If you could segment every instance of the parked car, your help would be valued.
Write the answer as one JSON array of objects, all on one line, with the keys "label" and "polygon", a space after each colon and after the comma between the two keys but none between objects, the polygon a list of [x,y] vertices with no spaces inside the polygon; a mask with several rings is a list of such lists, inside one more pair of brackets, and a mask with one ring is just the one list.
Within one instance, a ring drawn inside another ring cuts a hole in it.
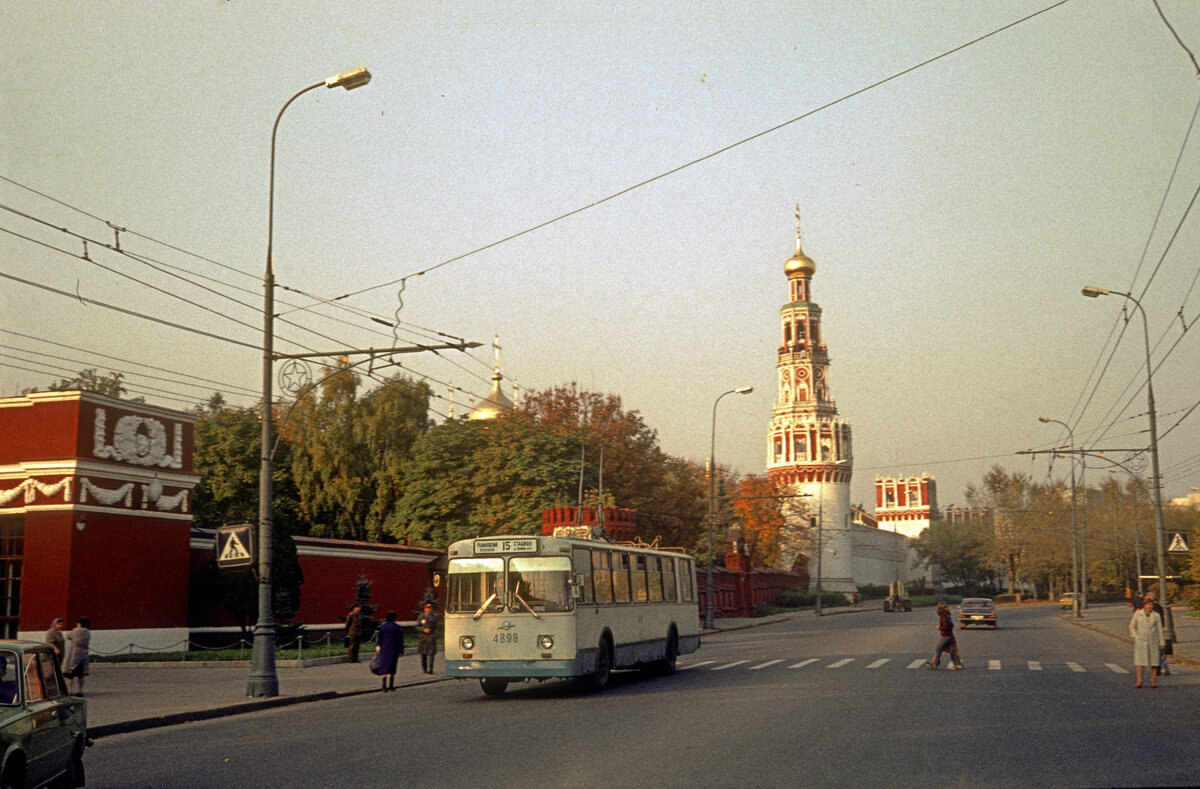
[{"label": "parked car", "polygon": [[960,627],[964,629],[969,626],[983,626],[997,629],[997,614],[995,605],[993,600],[988,598],[964,598],[960,604],[958,614]]},{"label": "parked car", "polygon": [[84,786],[83,751],[88,743],[86,731],[86,701],[82,698],[70,696],[56,655],[50,645],[20,641],[0,641],[0,787],[39,787],[52,781],[67,787]]},{"label": "parked car", "polygon": [[1076,599],[1081,599],[1081,595],[1073,592],[1069,592],[1061,595],[1058,601],[1062,609],[1074,609]]}]

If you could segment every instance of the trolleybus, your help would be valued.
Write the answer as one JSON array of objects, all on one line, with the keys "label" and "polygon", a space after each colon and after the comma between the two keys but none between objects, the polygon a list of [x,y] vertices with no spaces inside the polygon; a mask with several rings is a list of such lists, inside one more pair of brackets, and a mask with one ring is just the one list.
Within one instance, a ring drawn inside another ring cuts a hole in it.
[{"label": "trolleybus", "polygon": [[580,677],[596,690],[606,687],[612,669],[639,668],[661,674],[674,673],[677,655],[694,652],[699,646],[699,622],[694,559],[680,551],[576,537],[507,535],[457,541],[449,547],[445,615],[446,676],[479,679],[484,694],[502,695],[510,682]]}]

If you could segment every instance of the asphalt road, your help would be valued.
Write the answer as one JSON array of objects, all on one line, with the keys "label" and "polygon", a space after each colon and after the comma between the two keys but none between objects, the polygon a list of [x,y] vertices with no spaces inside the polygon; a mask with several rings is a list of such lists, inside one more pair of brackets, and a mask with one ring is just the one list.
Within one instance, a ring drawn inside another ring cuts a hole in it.
[{"label": "asphalt road", "polygon": [[700,652],[680,658],[680,672],[665,679],[620,672],[603,694],[589,694],[560,681],[514,687],[502,698],[484,697],[475,683],[456,681],[103,738],[87,754],[88,787],[518,786],[591,787],[756,786],[995,787],[1190,786],[1200,781],[1200,670],[1177,666],[1158,690],[1134,690],[1129,646],[1069,625],[1049,606],[1001,610],[1001,628],[958,634],[967,670],[933,672],[921,665],[936,643],[935,619],[928,609],[900,615],[871,612],[796,620],[708,637]]}]

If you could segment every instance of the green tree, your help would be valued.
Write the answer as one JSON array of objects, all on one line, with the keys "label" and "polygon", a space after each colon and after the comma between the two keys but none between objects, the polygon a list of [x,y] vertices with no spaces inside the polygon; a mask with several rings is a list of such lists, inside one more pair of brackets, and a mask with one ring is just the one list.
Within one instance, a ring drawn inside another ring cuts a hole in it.
[{"label": "green tree", "polygon": [[[193,466],[201,478],[193,492],[193,526],[210,529],[242,523],[258,524],[261,428],[257,409],[227,408],[215,397],[196,411],[200,415],[194,427]],[[282,441],[276,447],[273,467],[272,616],[279,621],[291,620],[299,609],[303,577],[292,536],[305,528],[297,513],[295,487],[286,461],[288,445]],[[258,586],[253,568],[217,569],[215,559],[199,574],[197,600],[229,610],[245,633],[257,617]]]},{"label": "green tree", "polygon": [[300,508],[315,535],[363,540],[381,540],[400,498],[402,465],[416,439],[428,429],[428,386],[397,375],[360,397],[360,379],[344,361],[329,371],[313,392],[300,397],[287,415],[285,431],[292,444],[291,465],[300,496]]},{"label": "green tree", "polygon": [[952,584],[964,587],[971,587],[981,585],[989,575],[982,558],[987,552],[987,531],[985,526],[977,521],[953,522],[939,519],[932,522],[912,543],[913,550],[924,562],[938,565]]},{"label": "green tree", "polygon": [[499,533],[536,534],[540,529],[542,509],[568,504],[573,500],[578,471],[578,444],[573,437],[541,425],[525,414],[512,413],[490,420],[453,420],[431,429],[414,443],[409,459],[404,463],[402,490],[398,506],[384,526],[395,539],[410,539],[415,543],[443,547],[457,539]]}]

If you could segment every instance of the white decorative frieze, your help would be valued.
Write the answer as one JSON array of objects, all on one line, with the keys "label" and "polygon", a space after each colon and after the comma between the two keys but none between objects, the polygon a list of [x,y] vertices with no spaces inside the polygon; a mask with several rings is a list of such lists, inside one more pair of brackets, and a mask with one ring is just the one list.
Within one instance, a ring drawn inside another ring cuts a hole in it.
[{"label": "white decorative frieze", "polygon": [[126,483],[115,489],[106,489],[96,486],[87,478],[80,478],[80,504],[87,504],[89,495],[98,502],[106,506],[113,506],[123,500],[124,507],[132,507],[133,482]]},{"label": "white decorative frieze", "polygon": [[149,417],[127,415],[120,417],[113,429],[112,444],[106,443],[107,417],[106,409],[96,408],[93,435],[93,453],[95,457],[145,466],[182,468],[182,452],[183,426],[179,423],[172,423],[172,453],[167,452],[167,429],[160,420]]},{"label": "white decorative frieze", "polygon": [[5,490],[0,490],[0,506],[6,506],[23,495],[25,505],[34,504],[37,492],[48,498],[54,498],[65,491],[65,501],[69,503],[71,499],[71,477],[66,477],[55,484],[48,484],[32,478],[28,478],[15,487]]}]

